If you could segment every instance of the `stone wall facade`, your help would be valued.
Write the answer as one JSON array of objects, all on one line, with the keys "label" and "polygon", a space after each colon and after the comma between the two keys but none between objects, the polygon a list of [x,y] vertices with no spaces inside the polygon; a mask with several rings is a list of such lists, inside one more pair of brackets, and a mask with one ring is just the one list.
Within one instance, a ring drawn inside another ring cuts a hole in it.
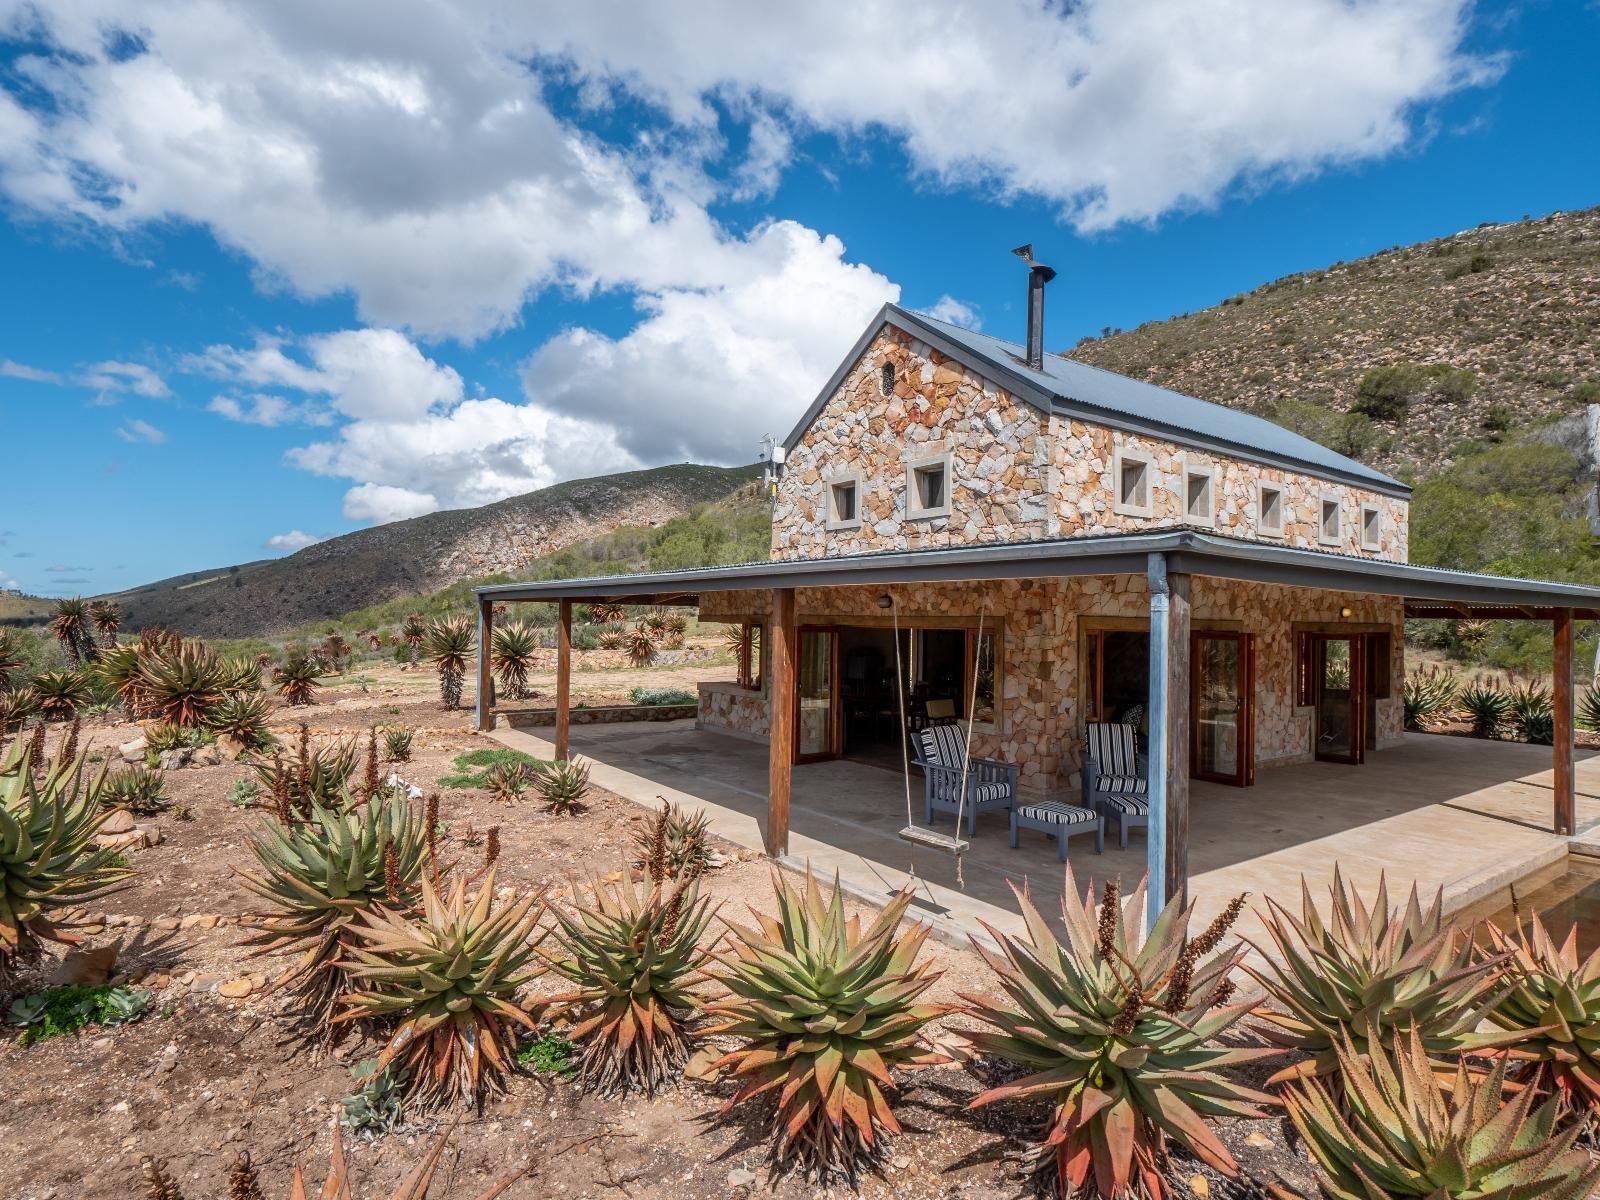
[{"label": "stone wall facade", "polygon": [[[1349,485],[1043,412],[891,324],[869,345],[788,455],[773,514],[772,558],[793,559],[1110,533],[1185,526],[1294,546],[1400,561],[1407,558],[1408,502]],[[929,516],[907,510],[912,468],[931,461],[947,463],[948,504]],[[1149,503],[1135,510],[1116,503],[1116,466],[1119,454],[1149,461]],[[1186,471],[1212,475],[1212,517],[1199,521],[1185,507]],[[858,520],[830,520],[830,485],[854,480],[857,484]],[[1262,485],[1282,489],[1282,534],[1264,531],[1258,521]],[[1320,521],[1323,498],[1339,500],[1342,518],[1339,538],[1324,541]],[[1378,512],[1377,543],[1363,539],[1365,505]],[[883,393],[884,366],[893,368],[893,390]]]},{"label": "stone wall facade", "polygon": [[766,683],[764,679],[760,689],[746,688],[735,682],[703,682],[698,685],[699,698],[696,728],[765,741],[770,727]]},{"label": "stone wall facade", "polygon": [[[1075,793],[1086,692],[1081,663],[1085,633],[1099,621],[1142,622],[1148,619],[1148,593],[1143,576],[1103,576],[862,588],[800,588],[796,597],[800,624],[881,625],[884,617],[877,600],[886,591],[893,594],[902,628],[932,619],[948,624],[953,617],[974,625],[982,612],[985,627],[999,632],[1001,665],[995,722],[974,726],[973,753],[1018,764],[1023,792],[1034,797]],[[1194,629],[1241,629],[1255,634],[1255,760],[1258,768],[1312,757],[1312,711],[1294,705],[1295,627],[1313,623],[1360,630],[1385,630],[1391,634],[1389,697],[1376,702],[1376,744],[1392,744],[1403,733],[1403,602],[1392,598],[1194,577],[1190,586]],[[700,722],[704,726],[764,738],[767,731],[766,695],[718,684],[702,686]],[[702,594],[699,610],[704,621],[766,620],[771,604],[767,592]]]}]

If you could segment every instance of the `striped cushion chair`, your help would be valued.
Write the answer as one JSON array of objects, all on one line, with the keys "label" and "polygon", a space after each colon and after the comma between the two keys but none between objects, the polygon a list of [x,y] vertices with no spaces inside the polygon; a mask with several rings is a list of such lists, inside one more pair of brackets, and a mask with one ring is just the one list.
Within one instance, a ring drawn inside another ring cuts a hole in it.
[{"label": "striped cushion chair", "polygon": [[1119,723],[1092,723],[1086,726],[1086,744],[1082,768],[1084,803],[1118,825],[1119,848],[1127,848],[1129,827],[1148,825],[1147,773],[1145,759],[1138,753],[1135,726]]},{"label": "striped cushion chair", "polygon": [[975,835],[976,818],[980,812],[996,810],[1009,812],[1013,806],[1018,776],[1017,766],[992,760],[972,759],[966,769],[966,804],[961,803],[962,766],[967,754],[963,728],[957,723],[930,725],[916,732],[913,739],[918,761],[924,772],[927,825],[932,826],[936,812],[959,814],[964,807],[968,837]]}]

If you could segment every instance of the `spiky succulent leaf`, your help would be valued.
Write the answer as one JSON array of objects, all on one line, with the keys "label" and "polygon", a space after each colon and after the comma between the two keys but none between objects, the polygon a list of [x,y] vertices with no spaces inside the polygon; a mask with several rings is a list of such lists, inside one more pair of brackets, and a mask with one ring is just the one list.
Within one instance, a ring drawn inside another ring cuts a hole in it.
[{"label": "spiky succulent leaf", "polygon": [[1014,889],[1027,932],[1025,940],[985,926],[996,949],[973,943],[995,974],[1006,999],[964,996],[986,1028],[970,1036],[975,1049],[1027,1070],[1023,1076],[978,1095],[970,1107],[1027,1098],[1049,1102],[1052,1113],[1032,1156],[1039,1182],[1054,1194],[1070,1197],[1085,1189],[1102,1196],[1161,1197],[1168,1194],[1162,1170],[1168,1140],[1174,1141],[1212,1168],[1231,1178],[1238,1166],[1205,1117],[1260,1118],[1273,1098],[1230,1080],[1221,1071],[1275,1052],[1219,1046],[1217,1038],[1256,1008],[1255,999],[1231,1005],[1233,971],[1245,953],[1238,945],[1218,954],[1217,947],[1243,905],[1241,896],[1195,939],[1188,934],[1193,909],[1174,900],[1162,911],[1147,937],[1143,936],[1144,882],[1124,902],[1110,884],[1096,905],[1092,885],[1080,890],[1069,866],[1060,899],[1064,945],[1025,890]]},{"label": "spiky succulent leaf", "polygon": [[1364,1048],[1344,1037],[1335,1050],[1343,1085],[1336,1097],[1319,1079],[1308,1079],[1284,1091],[1284,1106],[1324,1174],[1324,1192],[1335,1200],[1382,1200],[1421,1197],[1436,1200],[1574,1200],[1587,1196],[1600,1178],[1600,1166],[1575,1145],[1580,1127],[1558,1128],[1560,1101],[1553,1097],[1535,1108],[1535,1093],[1525,1090],[1503,1103],[1506,1062],[1501,1059],[1486,1076],[1476,1076],[1465,1062],[1457,1063],[1453,1080],[1444,1080],[1417,1031],[1396,1034],[1385,1044],[1369,1029]]},{"label": "spiky succulent leaf", "polygon": [[[688,810],[675,802],[664,808],[663,866],[668,877],[674,878],[686,874],[699,875],[711,866],[713,855],[709,839],[710,818],[703,809]],[[642,825],[635,835],[635,845],[641,856],[635,865],[642,865],[654,853],[656,837],[653,825]]]},{"label": "spiky succulent leaf", "polygon": [[288,655],[285,662],[274,669],[272,678],[280,696],[291,706],[303,706],[315,703],[317,687],[324,672],[322,665],[317,659],[302,652],[295,652]]},{"label": "spiky succulent leaf", "polygon": [[167,723],[186,727],[204,726],[213,709],[221,701],[228,676],[224,663],[218,655],[200,640],[188,640],[169,653],[144,652],[139,655],[138,689],[145,709]]},{"label": "spiky succulent leaf", "polygon": [[549,1001],[552,1015],[573,1017],[577,1022],[566,1036],[580,1047],[576,1075],[580,1086],[606,1092],[641,1091],[652,1095],[681,1072],[687,1047],[682,1014],[695,1005],[689,989],[707,959],[700,945],[712,916],[712,906],[691,877],[676,885],[626,879],[612,884],[593,880],[593,904],[576,904],[571,911],[554,908],[557,953],[541,952],[555,972],[573,984],[575,989]]},{"label": "spiky succulent leaf", "polygon": [[363,913],[351,927],[355,939],[342,966],[363,987],[348,997],[338,1019],[395,1018],[400,1024],[380,1056],[380,1065],[399,1062],[407,1071],[411,1102],[427,1109],[457,1099],[478,1105],[504,1089],[504,1075],[514,1067],[516,1026],[533,1028],[533,1021],[513,999],[517,990],[534,976],[528,968],[534,956],[533,936],[540,896],[531,893],[494,908],[494,872],[492,867],[469,899],[465,880],[458,878],[442,898],[428,879],[423,878],[421,911],[415,918],[387,907]]},{"label": "spiky succulent leaf", "polygon": [[1325,922],[1302,878],[1302,914],[1298,919],[1269,897],[1265,924],[1271,946],[1257,946],[1266,967],[1246,966],[1275,1003],[1262,1012],[1269,1041],[1312,1056],[1282,1069],[1269,1082],[1278,1083],[1306,1074],[1327,1074],[1338,1069],[1337,1049],[1347,1035],[1363,1050],[1370,1030],[1386,1044],[1396,1029],[1415,1028],[1430,1053],[1438,1056],[1507,1044],[1510,1036],[1474,1033],[1510,985],[1499,976],[1496,962],[1475,956],[1470,939],[1443,918],[1442,891],[1424,911],[1414,885],[1404,909],[1390,907],[1386,879],[1381,878],[1370,907],[1336,868],[1330,891],[1330,914]]},{"label": "spiky succulent leaf", "polygon": [[1553,1094],[1586,1125],[1600,1124],[1600,949],[1582,957],[1578,949],[1578,924],[1574,923],[1564,941],[1557,943],[1537,914],[1526,925],[1508,933],[1489,922],[1485,927],[1489,955],[1503,961],[1502,971],[1512,985],[1488,1015],[1493,1025],[1516,1034],[1507,1054],[1521,1064],[1516,1082],[1539,1095]]},{"label": "spiky succulent leaf", "polygon": [[112,865],[114,851],[97,847],[94,839],[107,815],[95,798],[104,770],[88,777],[86,755],[56,762],[38,783],[28,767],[28,745],[19,737],[0,760],[0,976],[39,955],[43,940],[72,943],[78,939],[54,923],[55,914],[104,896],[134,872]]},{"label": "spiky succulent leaf", "polygon": [[440,679],[441,698],[446,709],[452,710],[459,707],[464,676],[475,651],[475,633],[471,622],[466,617],[451,617],[434,621],[428,626],[425,644],[426,653],[434,663]]},{"label": "spiky succulent leaf", "polygon": [[75,671],[47,671],[36,674],[31,681],[31,688],[37,700],[38,711],[46,720],[59,721],[69,720],[91,700],[91,691],[84,673]]},{"label": "spiky succulent leaf", "polygon": [[248,842],[259,866],[255,872],[240,872],[243,885],[273,905],[259,932],[244,943],[264,954],[287,949],[301,950],[301,957],[272,986],[293,986],[305,1005],[307,1021],[315,1028],[332,1018],[334,1006],[351,990],[351,983],[339,965],[353,920],[382,903],[402,904],[414,898],[427,853],[425,822],[419,808],[404,800],[381,794],[363,806],[345,811],[313,804],[310,819],[286,827],[275,821],[262,824]]},{"label": "spiky succulent leaf", "polygon": [[230,737],[250,748],[257,748],[270,745],[272,740],[267,727],[268,703],[266,696],[262,692],[232,691],[225,695],[212,709],[208,719],[208,727],[216,734]]},{"label": "spiky succulent leaf", "polygon": [[775,1095],[773,1159],[780,1169],[794,1166],[815,1179],[858,1179],[860,1168],[883,1155],[887,1135],[902,1131],[887,1097],[896,1086],[895,1069],[946,1061],[923,1040],[923,1027],[949,1009],[919,1000],[939,977],[928,964],[915,962],[931,927],[915,924],[897,937],[913,893],[898,892],[864,930],[859,916],[848,916],[837,879],[827,899],[810,873],[799,890],[774,871],[777,916],[756,913],[754,927],[728,923],[731,950],[715,955],[724,969],[718,979],[733,995],[707,1008],[719,1022],[706,1033],[736,1037],[742,1044],[715,1064],[729,1069],[740,1087],[722,1108],[724,1113],[755,1097]]},{"label": "spiky succulent leaf", "polygon": [[575,758],[539,765],[535,768],[533,778],[534,785],[549,812],[566,815],[576,814],[584,809],[583,801],[589,790],[591,765],[585,760]]},{"label": "spiky succulent leaf", "polygon": [[499,680],[500,687],[508,699],[521,699],[526,696],[528,675],[533,668],[539,644],[538,632],[531,626],[522,622],[515,622],[495,628],[492,640],[491,664]]},{"label": "spiky succulent leaf", "polygon": [[37,692],[31,687],[0,688],[0,735],[21,726],[27,719],[39,711],[39,698]]},{"label": "spiky succulent leaf", "polygon": [[136,765],[111,771],[98,782],[97,799],[102,806],[109,809],[122,807],[141,815],[155,814],[168,806],[163,796],[164,782],[163,772]]}]

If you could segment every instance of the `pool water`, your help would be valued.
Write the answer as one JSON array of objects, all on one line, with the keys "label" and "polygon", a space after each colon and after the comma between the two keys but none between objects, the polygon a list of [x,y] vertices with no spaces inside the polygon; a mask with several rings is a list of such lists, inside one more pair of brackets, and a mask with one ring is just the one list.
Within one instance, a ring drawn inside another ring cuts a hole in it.
[{"label": "pool water", "polygon": [[[1526,890],[1518,888],[1518,906],[1523,914],[1537,912],[1554,938],[1563,942],[1575,921],[1578,927],[1577,940],[1580,954],[1586,956],[1600,945],[1600,860],[1572,856],[1553,876],[1534,880]],[[1467,919],[1485,915],[1502,929],[1509,929],[1513,921],[1513,912],[1508,892],[1494,907],[1476,908],[1462,915]]]}]

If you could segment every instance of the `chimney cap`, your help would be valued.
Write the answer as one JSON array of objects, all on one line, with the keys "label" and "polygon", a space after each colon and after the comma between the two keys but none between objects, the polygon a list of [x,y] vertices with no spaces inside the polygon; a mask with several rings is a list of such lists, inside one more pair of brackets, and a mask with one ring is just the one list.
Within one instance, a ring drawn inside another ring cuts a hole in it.
[{"label": "chimney cap", "polygon": [[1044,264],[1036,262],[1033,257],[1033,245],[1029,243],[1013,249],[1012,253],[1021,258],[1030,266],[1031,271],[1040,275],[1044,282],[1048,283],[1055,278],[1056,274],[1054,269]]}]

